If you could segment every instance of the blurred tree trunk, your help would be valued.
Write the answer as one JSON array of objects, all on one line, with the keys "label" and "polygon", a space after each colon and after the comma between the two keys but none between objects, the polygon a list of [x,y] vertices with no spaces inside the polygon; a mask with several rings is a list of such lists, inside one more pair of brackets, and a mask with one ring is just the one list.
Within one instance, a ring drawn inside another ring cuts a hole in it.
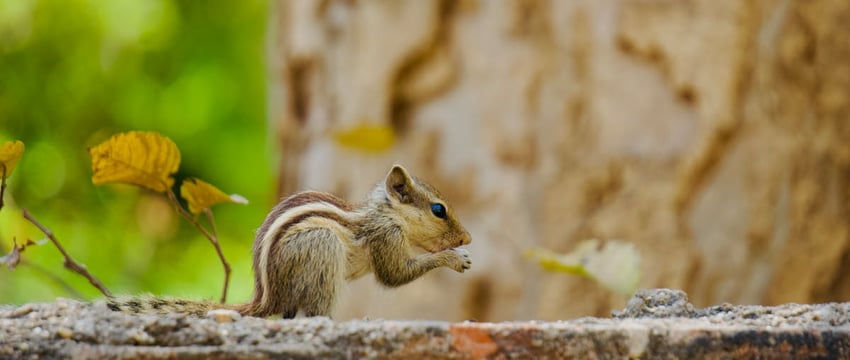
[{"label": "blurred tree trunk", "polygon": [[[555,319],[606,314],[625,300],[587,279],[543,272],[523,258],[522,250],[535,244],[566,252],[584,238],[621,239],[635,243],[643,256],[643,287],[683,288],[699,306],[721,302],[764,303],[850,300],[850,282],[843,275],[850,270],[850,212],[850,3],[846,0],[800,1],[668,0],[503,1],[279,1],[272,9],[269,32],[270,123],[280,147],[280,193],[306,188],[329,190],[356,201],[397,161],[443,190],[472,234],[473,271],[460,275],[443,269],[398,290],[382,291],[370,278],[354,283],[341,307],[339,317],[388,317],[496,320],[524,318]],[[336,145],[331,134],[366,123],[391,127],[397,135],[397,144],[381,155],[361,153]]]}]

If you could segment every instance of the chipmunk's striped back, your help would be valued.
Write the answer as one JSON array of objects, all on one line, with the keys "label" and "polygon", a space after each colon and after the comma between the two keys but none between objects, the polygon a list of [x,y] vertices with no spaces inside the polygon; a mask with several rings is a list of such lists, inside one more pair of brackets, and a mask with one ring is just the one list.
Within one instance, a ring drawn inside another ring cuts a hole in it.
[{"label": "chipmunk's striped back", "polygon": [[[345,256],[346,246],[355,246],[354,242],[359,222],[362,218],[353,205],[330,194],[314,191],[305,191],[291,196],[283,200],[272,210],[263,223],[256,236],[253,249],[254,256],[255,290],[254,299],[244,313],[256,316],[266,316],[281,312],[286,317],[302,306],[287,306],[293,299],[292,289],[286,288],[286,280],[275,275],[283,275],[287,277],[308,277],[340,278],[334,274],[312,273],[318,269],[307,265],[311,262],[324,262],[335,263],[336,259],[325,259],[329,257]],[[297,247],[316,247],[309,257],[297,256],[286,260],[286,248],[290,246]],[[288,244],[297,235],[311,232],[325,233],[317,238],[326,239],[323,244],[308,240],[297,243]],[[345,272],[345,267],[334,266],[331,272]],[[307,292],[311,289],[296,289],[296,292]],[[330,284],[329,287],[338,287],[342,284]],[[327,287],[319,283],[312,286]],[[327,254],[320,252],[326,250],[331,252]]]}]

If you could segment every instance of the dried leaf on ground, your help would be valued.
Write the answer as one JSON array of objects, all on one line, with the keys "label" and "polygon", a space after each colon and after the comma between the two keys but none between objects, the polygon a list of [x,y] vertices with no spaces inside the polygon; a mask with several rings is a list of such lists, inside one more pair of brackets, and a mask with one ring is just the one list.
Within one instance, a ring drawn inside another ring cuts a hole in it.
[{"label": "dried leaf on ground", "polygon": [[26,247],[39,244],[29,239],[19,246],[14,238],[13,240],[13,246],[11,252],[6,255],[0,257],[0,265],[6,265],[10,270],[14,270],[21,261],[20,254]]},{"label": "dried leaf on ground", "polygon": [[139,132],[133,131],[115,135],[104,142],[89,149],[92,160],[93,175],[92,180],[94,184],[100,184],[112,182],[122,182],[145,187],[158,192],[166,192],[174,183],[172,176],[178,169],[181,158],[179,150],[172,140],[155,132]]},{"label": "dried leaf on ground", "polygon": [[8,179],[25,149],[25,146],[23,142],[17,140],[15,141],[7,141],[1,144],[0,145],[0,175]]},{"label": "dried leaf on ground", "polygon": [[561,255],[544,248],[534,248],[527,251],[526,256],[535,259],[545,270],[570,273],[594,279],[607,288],[621,294],[632,294],[637,288],[641,277],[640,264],[640,256],[636,249],[634,244],[616,240],[603,242],[594,239],[581,242],[572,252]]},{"label": "dried leaf on ground", "polygon": [[226,202],[244,204],[248,203],[247,199],[237,194],[228,195],[223,192],[214,186],[206,182],[196,178],[189,178],[184,180],[181,186],[181,196],[187,201],[190,211],[194,214],[198,214],[204,210],[209,208],[213,205],[220,203]]}]

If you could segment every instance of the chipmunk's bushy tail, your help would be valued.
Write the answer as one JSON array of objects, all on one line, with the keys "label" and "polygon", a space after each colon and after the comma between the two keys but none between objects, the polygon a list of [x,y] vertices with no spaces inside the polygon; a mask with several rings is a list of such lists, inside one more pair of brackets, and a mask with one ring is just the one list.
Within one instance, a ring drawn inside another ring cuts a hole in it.
[{"label": "chipmunk's bushy tail", "polygon": [[107,307],[112,310],[121,312],[130,313],[165,314],[172,313],[182,313],[200,317],[206,316],[207,312],[214,309],[231,309],[236,310],[237,306],[233,305],[220,304],[215,302],[203,300],[190,300],[178,298],[158,297],[151,295],[144,295],[140,296],[127,296],[112,298],[106,301]]}]

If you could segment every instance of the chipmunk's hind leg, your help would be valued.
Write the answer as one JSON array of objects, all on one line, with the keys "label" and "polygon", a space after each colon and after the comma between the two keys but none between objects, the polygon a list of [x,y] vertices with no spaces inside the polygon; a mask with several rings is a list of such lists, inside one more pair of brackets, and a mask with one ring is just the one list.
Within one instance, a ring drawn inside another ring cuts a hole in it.
[{"label": "chipmunk's hind leg", "polygon": [[288,283],[286,289],[290,289],[282,314],[284,318],[293,318],[299,310],[306,316],[330,316],[344,281],[345,271],[345,249],[335,232],[329,229],[320,228],[294,234],[289,238],[281,251],[284,273],[282,277]]}]

